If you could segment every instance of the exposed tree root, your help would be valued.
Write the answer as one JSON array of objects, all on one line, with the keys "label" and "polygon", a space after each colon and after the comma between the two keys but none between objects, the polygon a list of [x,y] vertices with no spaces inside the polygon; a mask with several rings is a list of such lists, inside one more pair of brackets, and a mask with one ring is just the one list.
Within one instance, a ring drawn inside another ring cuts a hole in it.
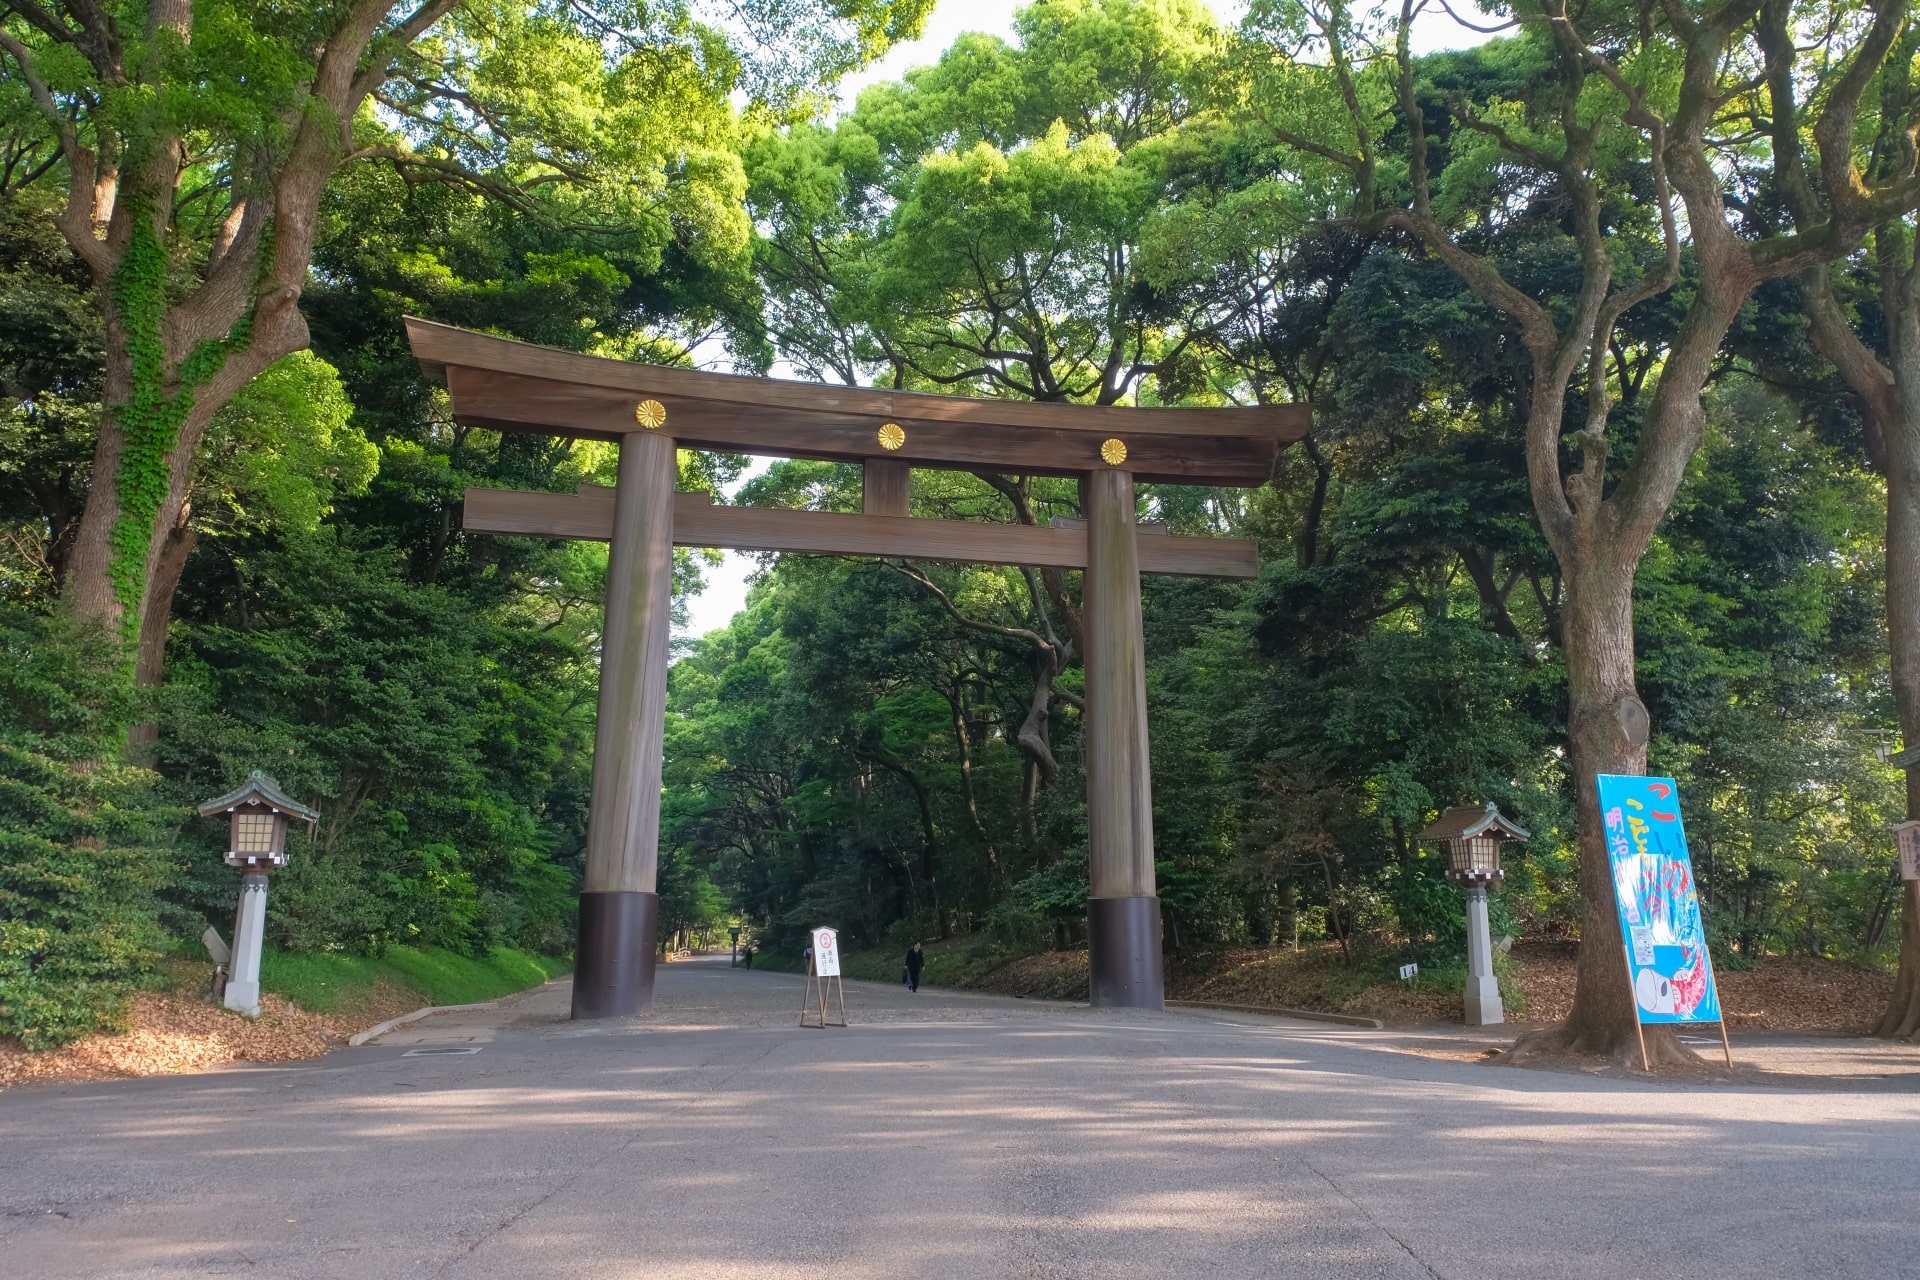
[{"label": "exposed tree root", "polygon": [[1877,1037],[1911,1041],[1920,1036],[1920,982],[1906,980],[1897,985],[1886,1012],[1870,1033]]},{"label": "exposed tree root", "polygon": [[[1911,1040],[1920,1034],[1920,882],[1909,882],[1904,887],[1902,943],[1897,978],[1887,1009],[1870,1034],[1878,1037]],[[1910,774],[1910,797],[1913,784]]]},{"label": "exposed tree root", "polygon": [[[1615,1029],[1580,1025],[1572,1019],[1554,1026],[1524,1033],[1496,1060],[1504,1064],[1521,1065],[1531,1061],[1602,1058],[1612,1065],[1636,1072],[1644,1071],[1639,1039],[1629,1027],[1624,1035]],[[1684,1045],[1669,1027],[1645,1027],[1646,1060],[1656,1072],[1664,1067],[1704,1070],[1717,1066]]]}]

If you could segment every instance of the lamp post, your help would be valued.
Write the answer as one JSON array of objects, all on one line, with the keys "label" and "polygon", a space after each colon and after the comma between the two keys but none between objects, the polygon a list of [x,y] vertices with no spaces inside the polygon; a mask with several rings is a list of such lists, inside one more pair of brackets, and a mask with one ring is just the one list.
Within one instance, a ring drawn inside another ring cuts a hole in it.
[{"label": "lamp post", "polygon": [[317,820],[318,812],[286,796],[275,779],[256,769],[238,789],[200,805],[199,812],[206,817],[226,812],[230,821],[230,846],[224,861],[244,871],[232,947],[232,970],[224,992],[224,1005],[251,1018],[259,1015],[259,977],[263,943],[268,871],[287,865],[286,834],[289,816],[310,822]]},{"label": "lamp post", "polygon": [[1505,819],[1491,802],[1483,806],[1464,806],[1447,809],[1436,822],[1418,834],[1417,840],[1444,844],[1449,861],[1448,876],[1464,885],[1468,931],[1468,974],[1463,995],[1466,1025],[1495,1025],[1503,1022],[1503,1008],[1491,962],[1492,949],[1487,900],[1488,887],[1503,876],[1499,860],[1502,843],[1527,841],[1529,833]]}]

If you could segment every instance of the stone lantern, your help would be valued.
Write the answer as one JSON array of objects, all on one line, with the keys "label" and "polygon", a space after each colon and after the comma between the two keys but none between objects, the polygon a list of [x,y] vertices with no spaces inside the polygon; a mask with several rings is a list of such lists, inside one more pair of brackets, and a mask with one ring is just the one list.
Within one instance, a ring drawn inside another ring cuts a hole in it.
[{"label": "stone lantern", "polygon": [[224,861],[244,871],[232,947],[232,972],[225,989],[224,1005],[250,1017],[258,1016],[260,966],[263,943],[268,871],[287,865],[286,835],[289,817],[313,823],[319,813],[287,796],[273,777],[256,769],[237,790],[202,804],[198,810],[204,817],[226,813],[230,820],[230,846]]},{"label": "stone lantern", "polygon": [[1493,1025],[1503,1023],[1503,1009],[1491,963],[1492,951],[1486,889],[1501,877],[1500,852],[1503,843],[1527,841],[1529,833],[1505,819],[1491,802],[1483,806],[1464,806],[1447,809],[1436,822],[1418,834],[1417,840],[1443,844],[1448,858],[1448,876],[1465,887],[1468,934],[1468,972],[1464,993],[1465,1022],[1469,1025]]}]

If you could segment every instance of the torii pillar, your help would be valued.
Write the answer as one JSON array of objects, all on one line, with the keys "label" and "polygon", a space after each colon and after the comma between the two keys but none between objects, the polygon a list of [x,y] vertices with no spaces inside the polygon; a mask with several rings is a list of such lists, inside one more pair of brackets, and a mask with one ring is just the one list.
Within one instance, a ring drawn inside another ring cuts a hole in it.
[{"label": "torii pillar", "polygon": [[609,553],[584,887],[580,897],[572,1012],[574,1019],[633,1015],[650,1002],[654,979],[658,914],[657,869],[671,611],[676,440],[655,430],[621,435],[613,527]]},{"label": "torii pillar", "polygon": [[1090,878],[1088,925],[1091,1003],[1095,1006],[1164,1008],[1161,919],[1156,892],[1148,727],[1146,712],[1144,647],[1134,485],[1130,472],[1115,468],[1090,473],[1083,486],[1088,543],[1083,615],[1086,690],[1084,723]]}]

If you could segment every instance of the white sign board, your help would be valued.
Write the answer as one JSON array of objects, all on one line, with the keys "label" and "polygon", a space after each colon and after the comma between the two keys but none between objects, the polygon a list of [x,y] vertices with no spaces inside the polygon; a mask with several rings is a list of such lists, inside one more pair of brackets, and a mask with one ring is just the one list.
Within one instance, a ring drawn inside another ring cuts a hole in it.
[{"label": "white sign board", "polygon": [[837,934],[833,928],[822,927],[814,930],[812,934],[815,974],[820,977],[840,976],[840,959],[837,948]]},{"label": "white sign board", "polygon": [[1920,880],[1920,821],[1908,821],[1896,825],[1893,829],[1896,839],[1902,879],[1908,881]]}]

